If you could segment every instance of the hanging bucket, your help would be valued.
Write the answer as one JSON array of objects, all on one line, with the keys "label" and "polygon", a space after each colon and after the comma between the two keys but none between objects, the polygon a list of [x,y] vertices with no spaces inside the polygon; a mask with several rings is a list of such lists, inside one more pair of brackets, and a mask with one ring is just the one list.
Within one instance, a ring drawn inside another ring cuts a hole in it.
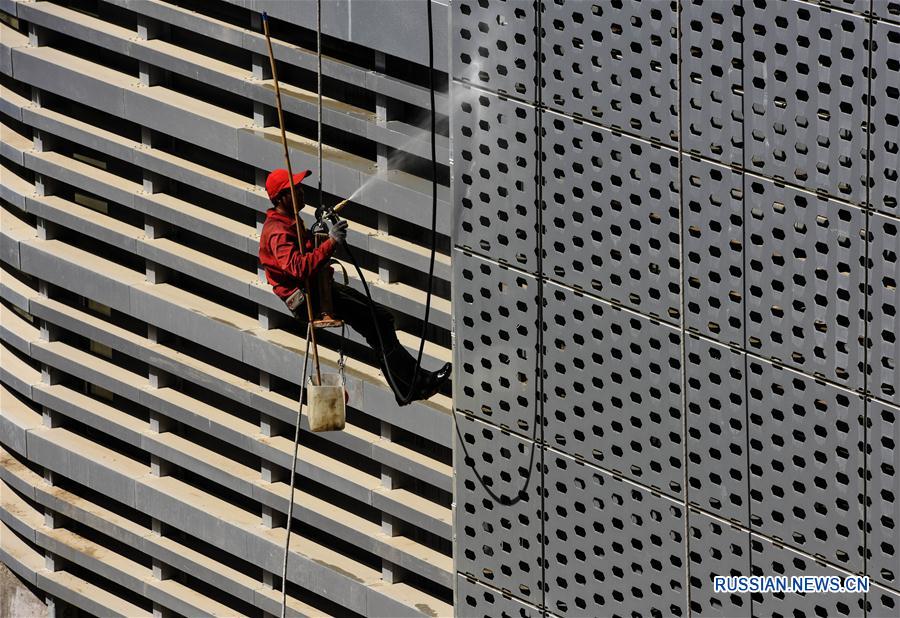
[{"label": "hanging bucket", "polygon": [[314,432],[335,431],[341,430],[345,427],[346,407],[345,392],[343,376],[339,373],[323,373],[321,375],[322,384],[318,386],[314,377],[310,378],[307,388],[308,416],[310,430]]}]

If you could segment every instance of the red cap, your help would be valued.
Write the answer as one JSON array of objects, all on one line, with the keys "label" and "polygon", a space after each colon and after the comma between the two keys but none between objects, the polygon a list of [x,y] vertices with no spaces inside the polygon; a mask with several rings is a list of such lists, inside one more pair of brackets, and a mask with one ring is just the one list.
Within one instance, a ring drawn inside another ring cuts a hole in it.
[{"label": "red cap", "polygon": [[[274,201],[275,197],[285,189],[290,188],[289,177],[289,172],[285,169],[274,169],[268,176],[266,182],[266,190],[270,200]],[[311,170],[306,170],[302,172],[294,174],[293,179],[293,184],[296,185],[302,182],[307,176],[311,174]]]}]

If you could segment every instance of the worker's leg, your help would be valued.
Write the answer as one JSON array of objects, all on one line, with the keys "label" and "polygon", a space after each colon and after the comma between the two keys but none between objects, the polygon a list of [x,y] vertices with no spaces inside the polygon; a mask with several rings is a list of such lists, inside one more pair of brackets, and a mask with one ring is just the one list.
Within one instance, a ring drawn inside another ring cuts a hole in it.
[{"label": "worker's leg", "polygon": [[[377,325],[373,320],[367,296],[336,282],[333,285],[333,303],[336,316],[342,319],[363,336],[374,351],[380,367],[385,374],[389,371],[400,392],[394,392],[398,399],[407,396],[410,392],[410,385],[415,369],[415,360],[397,338],[394,317],[390,311],[378,303],[373,303]],[[385,359],[389,365],[385,368]],[[383,359],[381,354],[383,342]],[[381,337],[379,342],[379,330]]]}]

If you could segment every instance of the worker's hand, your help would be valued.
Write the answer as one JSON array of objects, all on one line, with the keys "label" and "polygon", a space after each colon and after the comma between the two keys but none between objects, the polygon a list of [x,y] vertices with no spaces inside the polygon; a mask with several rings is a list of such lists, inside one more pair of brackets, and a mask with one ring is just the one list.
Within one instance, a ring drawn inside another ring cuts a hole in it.
[{"label": "worker's hand", "polygon": [[342,219],[334,224],[329,231],[329,236],[335,243],[342,243],[345,241],[348,225],[347,221]]}]

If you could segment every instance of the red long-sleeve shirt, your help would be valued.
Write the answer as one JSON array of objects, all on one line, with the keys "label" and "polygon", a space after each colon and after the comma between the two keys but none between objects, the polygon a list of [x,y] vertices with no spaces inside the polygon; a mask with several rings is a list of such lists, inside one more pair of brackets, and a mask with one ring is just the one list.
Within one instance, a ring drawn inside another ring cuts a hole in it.
[{"label": "red long-sleeve shirt", "polygon": [[276,295],[283,299],[287,297],[320,268],[334,253],[336,246],[332,239],[327,239],[316,249],[309,235],[304,229],[304,254],[300,254],[294,218],[282,214],[270,207],[261,233],[258,258],[265,270],[266,276]]}]

